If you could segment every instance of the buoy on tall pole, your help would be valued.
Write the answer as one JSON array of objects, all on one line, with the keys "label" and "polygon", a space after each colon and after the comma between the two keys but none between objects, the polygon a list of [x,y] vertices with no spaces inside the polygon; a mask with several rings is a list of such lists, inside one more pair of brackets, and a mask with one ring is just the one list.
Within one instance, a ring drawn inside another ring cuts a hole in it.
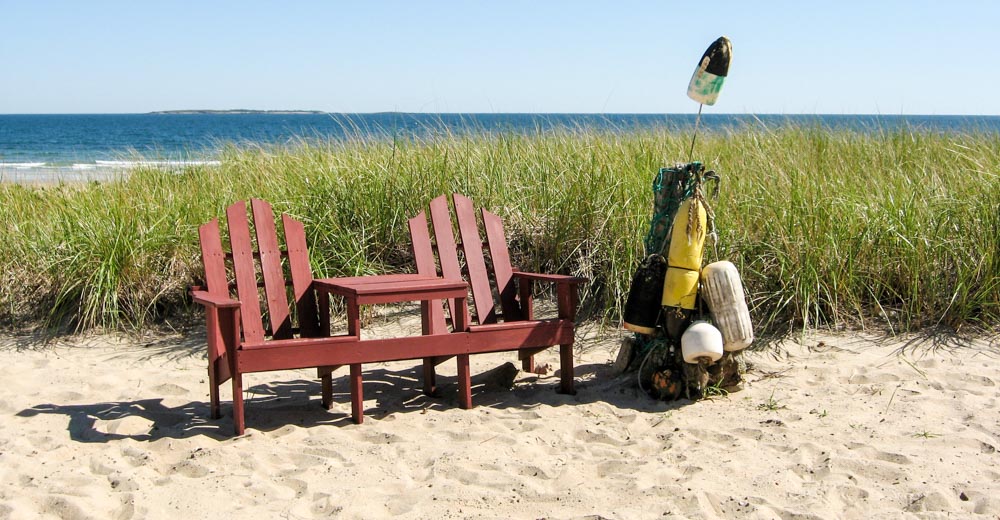
[{"label": "buoy on tall pole", "polygon": [[717,100],[725,79],[727,76],[732,54],[732,43],[726,36],[721,36],[710,45],[701,58],[691,78],[687,91],[687,96],[698,102],[699,106],[691,146],[689,152],[689,162],[693,154],[694,145],[699,126],[703,105],[713,106]]}]

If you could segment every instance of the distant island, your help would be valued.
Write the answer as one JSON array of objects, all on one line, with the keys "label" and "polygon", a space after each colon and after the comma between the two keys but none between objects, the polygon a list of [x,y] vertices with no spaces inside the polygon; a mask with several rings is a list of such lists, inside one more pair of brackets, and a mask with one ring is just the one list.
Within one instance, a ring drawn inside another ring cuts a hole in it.
[{"label": "distant island", "polygon": [[189,110],[171,110],[150,112],[150,114],[187,114],[194,115],[217,114],[272,114],[276,115],[303,114],[327,114],[323,111],[311,110],[255,110],[243,109],[221,110]]}]

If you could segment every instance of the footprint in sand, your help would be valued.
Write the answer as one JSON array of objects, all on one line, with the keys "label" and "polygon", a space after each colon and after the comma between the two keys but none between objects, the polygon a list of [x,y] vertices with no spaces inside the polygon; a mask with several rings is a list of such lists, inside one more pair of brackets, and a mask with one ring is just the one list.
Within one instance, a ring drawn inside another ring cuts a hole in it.
[{"label": "footprint in sand", "polygon": [[933,491],[929,493],[922,493],[906,497],[907,504],[903,507],[903,511],[911,513],[943,511],[957,511],[947,496],[940,492]]},{"label": "footprint in sand", "polygon": [[622,461],[609,461],[598,464],[596,468],[598,478],[605,478],[611,476],[630,476],[635,473],[636,467],[634,463]]},{"label": "footprint in sand", "polygon": [[184,395],[188,393],[187,389],[176,384],[170,383],[164,383],[151,388],[158,395],[171,395],[175,396]]},{"label": "footprint in sand", "polygon": [[870,458],[895,464],[902,465],[911,464],[912,462],[907,456],[900,454],[883,451],[873,448],[866,444],[853,442],[846,445],[848,449],[861,454],[865,458]]},{"label": "footprint in sand", "polygon": [[336,460],[338,466],[348,467],[352,467],[354,464],[348,461],[348,459],[344,454],[339,451],[332,449],[316,447],[310,447],[302,450],[302,454],[305,456],[315,457],[321,459],[322,462],[332,464]]},{"label": "footprint in sand", "polygon": [[121,452],[127,462],[134,467],[138,467],[146,465],[150,458],[149,452],[132,446],[125,446]]},{"label": "footprint in sand", "polygon": [[277,483],[290,489],[294,492],[296,500],[297,499],[305,495],[309,488],[309,484],[303,480],[291,478],[287,478],[279,481]]},{"label": "footprint in sand", "polygon": [[120,471],[115,471],[107,477],[109,486],[116,491],[121,492],[130,492],[139,491],[140,487],[133,477],[130,473],[124,473]]},{"label": "footprint in sand", "polygon": [[533,479],[548,480],[555,478],[554,475],[551,475],[548,470],[538,467],[537,465],[527,465],[518,467],[517,472],[521,476],[533,478]]},{"label": "footprint in sand", "polygon": [[693,465],[683,465],[678,468],[681,472],[681,476],[678,480],[679,482],[684,483],[690,481],[699,473],[703,472],[704,470],[702,467]]},{"label": "footprint in sand", "polygon": [[44,514],[48,514],[60,519],[73,520],[89,518],[85,511],[72,500],[68,497],[55,495],[44,498],[40,505],[40,512]]},{"label": "footprint in sand", "polygon": [[121,505],[108,517],[114,520],[129,520],[133,518],[142,518],[146,516],[145,512],[141,512],[137,515],[134,496],[130,493],[126,493],[121,496]]},{"label": "footprint in sand", "polygon": [[100,459],[101,455],[97,455],[91,458],[89,465],[90,472],[95,475],[106,476],[117,470],[113,466]]},{"label": "footprint in sand", "polygon": [[62,391],[56,393],[54,397],[55,402],[62,404],[68,404],[77,402],[83,399],[85,395],[81,393],[73,391]]},{"label": "footprint in sand", "polygon": [[345,509],[336,498],[326,493],[314,493],[312,497],[312,503],[310,508],[310,512],[317,517],[335,517]]},{"label": "footprint in sand", "polygon": [[885,462],[879,459],[874,455],[865,455],[859,458],[847,458],[834,456],[832,460],[834,469],[839,470],[838,472],[856,480],[860,478],[866,481],[893,482],[900,480],[906,475],[907,469],[901,464],[894,462]]},{"label": "footprint in sand", "polygon": [[691,429],[685,430],[695,438],[701,441],[706,441],[721,445],[725,447],[731,447],[737,444],[737,438],[730,434],[711,430],[697,429]]},{"label": "footprint in sand", "polygon": [[324,464],[327,458],[305,453],[292,453],[285,457],[294,467],[303,470]]},{"label": "footprint in sand", "polygon": [[881,384],[900,381],[900,377],[893,373],[889,372],[877,372],[873,374],[869,374],[867,369],[862,368],[856,373],[848,378],[848,383],[857,385],[874,384]]},{"label": "footprint in sand", "polygon": [[985,495],[974,492],[970,492],[967,497],[969,499],[973,502],[973,513],[982,515],[988,513],[1000,511],[1000,500],[989,495]]},{"label": "footprint in sand", "polygon": [[522,420],[535,421],[542,419],[543,417],[541,414],[533,410],[528,411],[520,412],[513,414]]},{"label": "footprint in sand", "polygon": [[393,433],[383,432],[382,433],[374,432],[370,433],[366,432],[364,436],[364,441],[373,444],[389,444],[404,443],[409,440]]},{"label": "footprint in sand", "polygon": [[586,429],[581,431],[577,431],[575,435],[577,439],[586,443],[596,443],[610,445],[615,447],[619,446],[624,442],[623,439],[616,438],[604,432]]},{"label": "footprint in sand", "polygon": [[764,432],[760,429],[742,428],[736,428],[730,431],[739,437],[746,438],[756,441],[762,440],[764,436]]},{"label": "footprint in sand", "polygon": [[868,491],[860,487],[851,485],[840,485],[836,487],[838,495],[847,503],[857,503],[866,500],[871,495]]},{"label": "footprint in sand", "polygon": [[171,466],[169,472],[191,478],[201,478],[206,476],[211,472],[205,466],[192,460],[185,460]]},{"label": "footprint in sand", "polygon": [[396,516],[403,515],[412,511],[415,505],[414,501],[410,497],[404,496],[396,496],[389,499],[385,504],[387,509],[391,514]]}]

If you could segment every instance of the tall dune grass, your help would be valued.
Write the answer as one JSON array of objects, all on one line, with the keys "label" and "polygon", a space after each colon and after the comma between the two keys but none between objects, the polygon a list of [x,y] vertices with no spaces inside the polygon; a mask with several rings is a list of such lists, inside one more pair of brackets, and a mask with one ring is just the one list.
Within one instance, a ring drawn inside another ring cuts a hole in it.
[{"label": "tall dune grass", "polygon": [[[178,173],[144,167],[117,181],[53,186],[28,186],[0,183],[0,320],[15,324],[35,320],[78,327],[138,328],[187,308],[185,288],[201,277],[196,226],[223,213],[228,203],[250,197],[261,197],[305,222],[315,273],[321,277],[412,270],[405,222],[436,195],[459,191],[504,217],[515,263],[524,269],[580,274],[590,279],[583,305],[592,315],[616,321],[642,250],[651,210],[651,181],[659,167],[686,161],[691,134],[662,131],[599,132],[588,129],[532,134],[437,135],[426,139],[325,141],[307,140],[281,146],[225,146],[219,167],[190,167]],[[897,332],[938,325],[994,330],[1000,322],[1000,139],[996,134],[934,134],[903,130],[863,133],[808,127],[786,127],[775,129],[751,128],[699,136],[695,157],[722,175],[720,196],[713,204],[720,241],[709,248],[706,260],[730,259],[740,267],[757,327],[761,333],[829,326],[883,326]]]}]

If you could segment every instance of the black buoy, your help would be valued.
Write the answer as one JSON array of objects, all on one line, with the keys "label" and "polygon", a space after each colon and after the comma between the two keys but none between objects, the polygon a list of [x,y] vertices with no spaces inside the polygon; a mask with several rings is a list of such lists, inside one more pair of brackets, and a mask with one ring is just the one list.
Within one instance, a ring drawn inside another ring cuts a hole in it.
[{"label": "black buoy", "polygon": [[651,336],[655,331],[661,310],[661,303],[664,280],[667,267],[666,259],[658,254],[650,254],[642,261],[633,276],[623,315],[625,328],[634,332]]}]

